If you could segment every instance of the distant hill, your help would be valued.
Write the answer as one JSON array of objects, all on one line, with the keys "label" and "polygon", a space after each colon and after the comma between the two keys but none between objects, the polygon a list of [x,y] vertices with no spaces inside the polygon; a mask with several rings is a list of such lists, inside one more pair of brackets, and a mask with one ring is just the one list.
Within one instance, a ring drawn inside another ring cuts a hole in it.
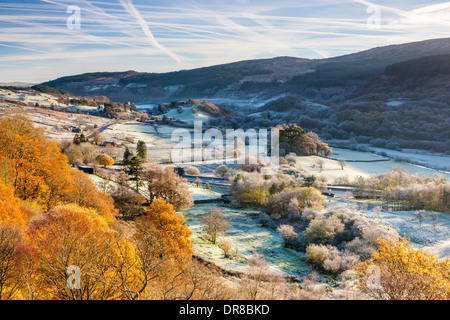
[{"label": "distant hill", "polygon": [[386,59],[402,61],[408,60],[427,55],[432,55],[446,53],[450,53],[450,38],[440,38],[438,39],[434,39],[401,44],[378,47],[356,53],[341,56],[328,59],[331,62],[345,62],[350,61],[373,60]]},{"label": "distant hill", "polygon": [[[59,90],[64,90],[80,96],[105,96],[116,101],[144,101],[164,99],[209,98],[254,99],[265,100],[280,95],[322,95],[325,100],[337,94],[348,94],[364,86],[373,79],[383,74],[389,77],[389,72],[401,72],[396,70],[409,67],[398,63],[433,55],[444,55],[436,57],[445,65],[445,54],[450,54],[450,38],[444,38],[376,48],[334,58],[313,60],[290,57],[280,57],[269,59],[250,60],[195,69],[164,73],[147,73],[134,71],[89,73],[59,78],[41,84]],[[430,64],[432,59],[427,61],[408,62],[411,63]],[[429,74],[440,68],[439,67],[428,70]],[[422,70],[421,76],[425,76]]]},{"label": "distant hill", "polygon": [[368,80],[365,84],[356,90],[356,94],[384,93],[395,92],[399,93],[414,92],[416,96],[415,99],[430,99],[439,94],[450,91],[450,53],[448,54],[429,55],[418,58],[400,62],[387,66],[382,74],[377,75]]},{"label": "distant hill", "polygon": [[450,75],[450,52],[449,54],[445,54],[425,56],[419,58],[398,63],[386,67],[384,74],[388,76],[393,76],[404,79],[408,78],[419,77],[432,77],[440,75]]},{"label": "distant hill", "polygon": [[35,85],[35,83],[21,82],[2,82],[4,83],[0,83],[0,87],[11,87],[24,88],[29,87]]},{"label": "distant hill", "polygon": [[129,100],[142,101],[154,99],[183,98],[192,96],[207,97],[215,96],[218,92],[246,79],[256,79],[256,81],[274,81],[289,78],[294,70],[299,70],[295,73],[301,72],[302,65],[309,60],[305,59],[286,57],[281,57],[272,59],[252,60],[195,69],[164,73],[145,73],[132,71],[122,72],[107,72],[89,73],[64,77],[42,83],[42,85],[61,90],[69,91],[76,95],[91,96],[95,95],[99,96],[104,95],[114,100],[123,101]]},{"label": "distant hill", "polygon": [[356,86],[364,84],[370,78],[375,75],[383,73],[385,68],[396,63],[417,58],[424,56],[450,53],[450,38],[443,38],[397,45],[391,45],[383,47],[379,47],[352,54],[321,60],[316,63],[315,72],[305,74],[296,76],[291,79],[290,84],[296,86],[300,86],[314,88],[319,88],[345,86]]}]

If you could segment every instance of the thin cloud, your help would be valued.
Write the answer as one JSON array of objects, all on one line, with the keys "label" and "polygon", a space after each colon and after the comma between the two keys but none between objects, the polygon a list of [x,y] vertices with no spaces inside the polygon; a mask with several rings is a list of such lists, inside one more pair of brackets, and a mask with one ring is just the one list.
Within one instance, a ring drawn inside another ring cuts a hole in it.
[{"label": "thin cloud", "polygon": [[134,17],[137,21],[141,27],[142,30],[152,45],[161,50],[168,55],[173,59],[179,63],[181,62],[180,58],[158,42],[153,35],[153,34],[147,24],[147,23],[142,17],[139,12],[131,2],[130,0],[124,1],[126,0],[120,0],[120,2],[128,13]]},{"label": "thin cloud", "polygon": [[44,51],[30,48],[14,45],[7,45],[9,44],[0,43],[0,47],[1,46],[7,47],[20,49],[30,51],[42,53],[46,53]]},{"label": "thin cloud", "polygon": [[[257,58],[287,55],[308,58],[330,57],[365,50],[373,47],[436,38],[448,37],[450,2],[442,3],[432,1],[417,0],[413,3],[405,1],[392,5],[385,1],[375,1],[382,4],[382,25],[380,30],[368,30],[366,22],[370,15],[366,10],[367,6],[377,4],[364,0],[322,0],[306,2],[296,0],[224,2],[205,0],[159,2],[122,0],[114,2],[77,0],[31,0],[25,4],[0,3],[0,44],[11,49],[0,52],[0,61],[17,62],[14,77],[25,75],[38,78],[21,80],[39,81],[39,71],[45,73],[46,78],[52,73],[77,73],[81,71],[98,71],[115,69],[160,72],[191,68]],[[65,8],[70,5],[78,5],[81,9],[81,30],[69,30],[66,26],[67,15]],[[31,64],[35,59],[40,59],[38,67]],[[14,76],[4,72],[3,77]]]}]

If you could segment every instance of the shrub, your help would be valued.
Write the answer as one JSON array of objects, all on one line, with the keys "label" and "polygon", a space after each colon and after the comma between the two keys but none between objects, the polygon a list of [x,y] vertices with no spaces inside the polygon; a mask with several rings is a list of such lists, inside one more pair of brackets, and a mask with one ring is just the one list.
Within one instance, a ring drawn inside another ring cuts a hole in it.
[{"label": "shrub", "polygon": [[333,274],[339,274],[345,271],[350,270],[356,265],[360,262],[359,258],[358,256],[345,251],[343,252],[336,249],[331,251],[323,263],[322,268],[326,271]]},{"label": "shrub", "polygon": [[285,158],[287,161],[289,165],[294,166],[297,162],[297,155],[294,153],[289,153],[289,154],[285,156]]},{"label": "shrub", "polygon": [[228,239],[223,239],[220,244],[220,248],[223,250],[225,257],[229,257],[230,252],[232,249],[232,242]]},{"label": "shrub", "polygon": [[359,258],[357,255],[344,251],[339,251],[336,247],[329,245],[323,245],[309,244],[306,250],[307,260],[317,268],[332,274],[338,274],[351,269],[360,262]]},{"label": "shrub", "polygon": [[250,203],[259,205],[263,205],[267,200],[269,196],[268,187],[268,181],[264,180],[260,174],[256,172],[249,173],[245,172],[237,174],[232,184],[232,193],[234,198],[240,203]]},{"label": "shrub", "polygon": [[215,175],[219,177],[227,178],[233,175],[233,170],[228,167],[227,166],[223,164],[218,167],[217,168],[215,171]]},{"label": "shrub", "polygon": [[197,176],[201,174],[199,169],[193,166],[189,166],[186,171],[188,175],[192,175]]},{"label": "shrub", "polygon": [[197,178],[194,183],[195,183],[196,187],[201,187],[202,186],[202,182],[201,179]]},{"label": "shrub", "polygon": [[323,205],[325,200],[320,191],[314,188],[310,187],[305,187],[303,188],[288,188],[272,195],[271,195],[266,204],[266,208],[269,213],[275,215],[284,216],[290,213],[292,213],[295,208],[292,207],[296,205],[298,209],[302,209],[306,207],[317,209],[319,210],[323,208]]},{"label": "shrub", "polygon": [[302,285],[300,290],[295,294],[293,298],[297,300],[320,300],[327,299],[327,286],[319,282],[320,278],[317,272],[314,272],[309,275],[304,276]]},{"label": "shrub", "polygon": [[346,244],[345,249],[350,252],[351,252],[360,256],[361,260],[366,260],[370,258],[378,249],[379,245],[377,241],[381,236],[384,239],[394,239],[398,237],[398,232],[394,229],[388,228],[382,225],[375,225],[372,223],[368,223],[356,226],[360,229],[360,235],[351,241]]},{"label": "shrub", "polygon": [[72,165],[80,164],[82,163],[83,155],[79,146],[75,144],[71,144],[68,148],[64,149],[64,153],[68,158],[69,163]]},{"label": "shrub", "polygon": [[306,249],[306,251],[307,261],[314,265],[320,268],[327,257],[329,253],[329,249],[326,245],[309,244]]},{"label": "shrub", "polygon": [[281,236],[284,240],[285,247],[288,247],[298,236],[297,234],[294,230],[293,226],[289,225],[280,225],[277,229],[277,231]]},{"label": "shrub", "polygon": [[292,198],[288,205],[288,209],[287,209],[289,214],[292,219],[298,219],[300,216],[299,203],[297,199],[296,198]]},{"label": "shrub", "polygon": [[342,222],[338,217],[334,215],[330,215],[329,217],[325,217],[317,218],[311,221],[305,232],[305,236],[310,243],[330,243],[338,235],[344,231],[345,226]]},{"label": "shrub", "polygon": [[320,217],[323,215],[319,212],[321,211],[317,211],[310,208],[306,208],[302,211],[301,216],[302,218],[307,221],[310,221],[318,217]]}]

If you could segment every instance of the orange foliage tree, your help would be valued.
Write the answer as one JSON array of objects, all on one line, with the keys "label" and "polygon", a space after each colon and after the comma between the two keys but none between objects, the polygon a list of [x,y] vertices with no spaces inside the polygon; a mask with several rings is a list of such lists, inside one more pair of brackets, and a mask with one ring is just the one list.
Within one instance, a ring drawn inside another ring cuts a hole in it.
[{"label": "orange foliage tree", "polygon": [[22,207],[21,201],[14,197],[14,188],[11,186],[7,186],[0,182],[0,224],[11,225],[15,225],[21,228],[21,229],[25,229],[26,222],[27,218],[25,214],[25,211]]},{"label": "orange foliage tree", "polygon": [[[36,268],[36,276],[38,284],[39,297],[47,299],[72,299],[76,300],[105,299],[120,299],[126,297],[125,292],[128,285],[134,281],[131,275],[137,275],[137,268],[133,266],[135,261],[134,250],[129,243],[108,226],[107,222],[92,209],[82,208],[76,205],[65,205],[54,208],[46,214],[34,219],[30,224],[29,237],[38,261]],[[68,284],[71,278],[70,269],[79,268],[79,286],[77,287],[75,282],[71,288]]]},{"label": "orange foliage tree", "polygon": [[106,154],[99,154],[95,159],[98,163],[104,167],[108,167],[114,165],[114,159],[110,156]]},{"label": "orange foliage tree", "polygon": [[97,190],[94,185],[84,173],[74,171],[67,162],[67,157],[61,153],[55,142],[45,139],[43,130],[34,127],[30,121],[21,115],[0,117],[0,178],[4,183],[13,187],[15,196],[21,199],[31,199],[36,201],[46,210],[58,205],[74,202],[81,205],[97,209],[100,214],[111,216],[117,214],[111,198]]},{"label": "orange foliage tree", "polygon": [[26,224],[28,217],[24,208],[20,200],[14,197],[14,190],[12,186],[6,186],[0,180],[0,300],[16,298],[16,294],[19,290],[22,282],[22,274],[20,269],[20,265],[23,258],[23,251],[21,246],[23,242],[23,234],[26,229]]},{"label": "orange foliage tree", "polygon": [[[192,259],[193,247],[189,237],[193,234],[184,223],[184,218],[175,212],[172,205],[162,200],[156,199],[151,205],[146,214],[136,219],[135,224],[134,242],[136,246],[141,265],[142,281],[141,287],[138,291],[138,295],[150,291],[150,295],[162,297],[177,286],[177,279],[181,277],[188,263]],[[149,284],[158,280],[159,286],[150,287]]]},{"label": "orange foliage tree", "polygon": [[16,294],[19,292],[23,278],[23,274],[20,269],[20,265],[24,257],[24,253],[21,247],[23,236],[22,230],[16,226],[1,223],[0,226],[0,300],[11,299],[17,298]]},{"label": "orange foliage tree", "polygon": [[379,247],[379,251],[373,254],[372,260],[368,262],[364,262],[358,266],[357,270],[359,274],[359,285],[363,292],[365,292],[371,297],[377,299],[402,300],[448,300],[450,297],[450,259],[439,260],[437,256],[413,248],[405,238],[399,238],[391,242],[380,238],[378,241]]},{"label": "orange foliage tree", "polygon": [[[71,168],[55,143],[45,139],[43,130],[34,128],[31,122],[21,115],[0,117],[0,299],[125,299],[194,297],[202,286],[199,282],[201,278],[210,281],[210,277],[197,275],[194,271],[197,267],[192,264],[193,247],[189,237],[193,234],[173,208],[182,208],[192,204],[192,200],[182,180],[170,170],[157,171],[155,176],[149,178],[149,183],[152,187],[152,203],[146,214],[129,223],[116,221],[113,198],[97,190],[87,174]],[[70,267],[77,267],[80,272],[80,287],[69,287],[68,283]],[[212,294],[214,285],[205,284],[202,294]],[[34,208],[38,212],[48,212],[44,214],[33,214]],[[162,175],[163,181],[157,181]]]},{"label": "orange foliage tree", "polygon": [[115,220],[114,217],[118,211],[114,206],[114,200],[106,194],[98,190],[86,173],[79,171],[73,171],[71,177],[71,182],[70,192],[64,196],[64,203],[75,203],[81,206],[95,209],[97,213],[104,217],[110,225]]}]

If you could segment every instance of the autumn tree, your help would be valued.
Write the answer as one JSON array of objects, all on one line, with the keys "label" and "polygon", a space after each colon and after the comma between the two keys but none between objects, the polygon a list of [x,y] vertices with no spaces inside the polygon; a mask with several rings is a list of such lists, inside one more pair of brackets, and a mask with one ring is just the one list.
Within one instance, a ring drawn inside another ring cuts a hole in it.
[{"label": "autumn tree", "polygon": [[22,207],[22,202],[14,196],[14,189],[12,186],[8,186],[4,184],[0,181],[0,225],[7,225],[16,226],[23,230],[27,229],[26,228],[26,224],[28,219],[27,215],[25,211]]},{"label": "autumn tree", "polygon": [[88,175],[81,171],[74,171],[70,186],[70,192],[65,197],[63,203],[74,203],[80,206],[95,209],[97,213],[101,216],[110,224],[114,223],[117,210],[114,206],[114,200],[108,195],[98,190]]},{"label": "autumn tree", "polygon": [[70,176],[73,171],[67,163],[67,158],[60,151],[56,144],[44,138],[43,131],[34,127],[27,119],[21,116],[17,116],[13,118],[3,116],[0,120],[0,174],[5,182],[13,187],[15,195],[22,199],[34,199],[45,206],[55,201],[60,201],[62,197],[68,190],[67,180],[70,180]]},{"label": "autumn tree", "polygon": [[169,167],[152,166],[145,176],[145,180],[148,186],[148,191],[149,201],[151,203],[157,199],[161,199],[171,204],[177,210],[188,208],[193,205],[193,201],[188,189],[185,179],[181,178],[178,174],[175,173],[173,169]]},{"label": "autumn tree", "polygon": [[58,205],[70,203],[75,203],[85,207],[95,208],[111,222],[116,211],[113,204],[113,200],[108,196],[98,191],[93,182],[83,172],[74,170],[70,166],[67,161],[67,157],[61,153],[59,147],[53,142],[46,139],[42,130],[34,127],[30,121],[21,115],[8,116],[0,117],[0,178],[6,185],[11,186],[15,196],[23,200],[34,201],[46,210]]},{"label": "autumn tree", "polygon": [[378,252],[373,253],[371,261],[361,263],[357,269],[359,276],[359,287],[372,298],[383,300],[448,300],[450,297],[450,259],[439,260],[437,256],[413,248],[409,243],[408,239],[404,238],[398,238],[392,241],[384,240],[380,238],[378,241],[379,247]]},{"label": "autumn tree", "polygon": [[11,299],[15,299],[21,287],[24,273],[20,267],[24,257],[23,243],[24,239],[24,233],[26,230],[26,224],[32,212],[28,212],[22,206],[22,201],[14,197],[14,189],[10,186],[6,186],[0,180],[0,300]]},{"label": "autumn tree", "polygon": [[[54,299],[87,300],[96,299],[111,299],[120,298],[124,290],[123,286],[125,274],[118,274],[117,266],[124,255],[119,251],[117,234],[110,229],[106,221],[92,209],[88,209],[73,205],[65,205],[53,209],[45,215],[33,220],[30,226],[29,237],[38,259],[37,280],[39,284],[41,298]],[[67,285],[71,269],[79,269],[79,277],[78,288],[76,282],[72,288]],[[130,263],[128,273],[134,272]]]},{"label": "autumn tree", "polygon": [[67,156],[68,160],[71,165],[74,165],[82,163],[83,155],[79,146],[75,144],[72,144],[62,152]]},{"label": "autumn tree", "polygon": [[211,242],[215,244],[218,236],[225,235],[232,226],[231,222],[224,216],[222,209],[218,208],[216,209],[210,209],[205,215],[200,217],[200,221],[203,227],[203,231]]},{"label": "autumn tree", "polygon": [[23,253],[21,249],[21,244],[23,240],[23,232],[19,227],[12,224],[6,224],[2,223],[0,226],[0,300],[13,299],[20,288],[22,280],[22,275],[20,271],[20,265]]},{"label": "autumn tree", "polygon": [[193,249],[190,239],[192,233],[184,223],[184,218],[175,212],[172,205],[160,199],[156,199],[144,215],[135,219],[135,231],[133,237],[137,250],[137,254],[140,260],[141,282],[134,298],[144,295],[146,291],[155,291],[155,287],[150,287],[151,284],[157,282],[175,281],[178,276],[182,274],[187,263],[192,259]]},{"label": "autumn tree", "polygon": [[98,163],[104,167],[108,167],[114,165],[114,161],[112,157],[106,154],[99,154],[95,159],[97,162]]}]

